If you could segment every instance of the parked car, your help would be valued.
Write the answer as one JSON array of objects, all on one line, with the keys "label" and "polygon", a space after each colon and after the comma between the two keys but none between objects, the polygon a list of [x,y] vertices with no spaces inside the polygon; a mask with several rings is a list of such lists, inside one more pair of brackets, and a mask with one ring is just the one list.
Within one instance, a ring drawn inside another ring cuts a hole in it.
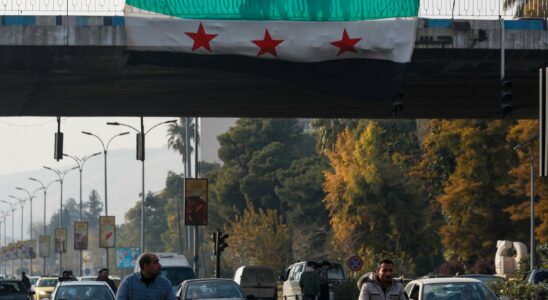
[{"label": "parked car", "polygon": [[66,282],[59,282],[56,287],[51,296],[51,300],[71,299],[92,300],[115,300],[115,294],[105,282],[99,281],[68,281]]},{"label": "parked car", "polygon": [[[185,256],[181,254],[160,252],[161,253],[154,253],[158,256],[161,267],[161,276],[165,277],[172,283],[172,287],[175,292],[180,284],[184,281],[188,279],[194,279],[195,275],[193,270]],[[139,263],[135,265],[134,272],[140,272],[140,268]]]},{"label": "parked car", "polygon": [[55,288],[55,287],[58,282],[58,278],[56,277],[41,277],[37,282],[34,289],[35,293],[34,298],[36,300],[46,299],[50,299],[51,295],[51,294]]},{"label": "parked car", "polygon": [[237,269],[234,276],[234,280],[242,289],[246,295],[254,295],[256,299],[261,299],[276,300],[278,296],[277,293],[277,282],[273,271],[270,267],[262,266],[242,266]]},{"label": "parked car", "polygon": [[[295,263],[287,268],[285,274],[280,278],[284,281],[283,286],[283,299],[302,299],[303,295],[300,287],[299,282],[301,275],[305,271],[306,261]],[[330,300],[334,299],[333,290],[332,291],[333,286],[337,285],[346,278],[343,266],[340,262],[328,261],[330,265],[328,273],[328,279],[330,291]],[[319,261],[315,263],[319,267],[322,261]]]},{"label": "parked car", "polygon": [[531,283],[537,284],[540,283],[544,283],[544,285],[548,287],[548,269],[534,269],[531,271],[527,272],[524,279],[526,282]]},{"label": "parked car", "polygon": [[406,285],[405,290],[409,298],[415,300],[464,300],[468,299],[487,300],[498,300],[493,291],[484,283],[478,279],[468,278],[451,277],[449,278],[434,278],[413,280]]},{"label": "parked car", "polygon": [[463,275],[459,275],[456,277],[467,278],[472,278],[477,279],[487,284],[488,283],[494,281],[504,281],[504,278],[500,276],[495,275],[479,274],[467,274]]},{"label": "parked car", "polygon": [[32,295],[34,295],[34,292],[28,291],[25,285],[21,281],[17,280],[0,280],[0,300],[32,300]]},{"label": "parked car", "polygon": [[176,294],[179,300],[191,300],[198,299],[202,300],[215,299],[217,300],[222,299],[241,300],[248,299],[248,300],[256,298],[252,295],[245,296],[239,285],[235,281],[228,279],[212,278],[210,279],[196,279],[184,281],[180,286]]}]

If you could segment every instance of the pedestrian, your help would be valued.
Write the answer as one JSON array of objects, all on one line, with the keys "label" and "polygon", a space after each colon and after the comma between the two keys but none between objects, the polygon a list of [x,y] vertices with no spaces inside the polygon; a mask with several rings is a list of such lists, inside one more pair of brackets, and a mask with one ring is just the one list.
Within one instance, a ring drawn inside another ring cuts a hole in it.
[{"label": "pedestrian", "polygon": [[319,300],[329,300],[329,275],[330,265],[329,261],[323,261],[318,271],[320,280],[320,291]]},{"label": "pedestrian", "polygon": [[30,290],[31,286],[31,283],[29,278],[27,277],[25,272],[22,272],[21,275],[21,280],[22,282],[25,286],[27,290]]},{"label": "pedestrian", "polygon": [[141,271],[129,275],[124,278],[120,285],[116,296],[116,300],[177,300],[170,281],[160,275],[161,266],[157,255],[149,252],[144,252],[138,259],[138,261]]},{"label": "pedestrian", "polygon": [[66,270],[62,272],[62,276],[60,277],[59,277],[58,281],[60,282],[71,281],[70,274],[69,276],[69,271]]},{"label": "pedestrian", "polygon": [[363,283],[360,293],[359,300],[373,300],[380,299],[403,300],[408,300],[407,296],[404,290],[402,283],[392,278],[393,270],[393,262],[387,258],[379,262],[375,274],[374,272],[373,280],[368,280]]},{"label": "pedestrian", "polygon": [[109,270],[108,268],[104,268],[100,270],[99,271],[98,276],[96,280],[97,281],[105,281],[116,295],[117,289],[117,288],[113,280],[109,278]]},{"label": "pedestrian", "polygon": [[307,261],[305,271],[302,273],[299,281],[299,285],[303,294],[303,300],[315,300],[317,295],[319,294],[320,288],[320,280],[318,272],[316,272],[315,267],[315,263],[311,261]]}]

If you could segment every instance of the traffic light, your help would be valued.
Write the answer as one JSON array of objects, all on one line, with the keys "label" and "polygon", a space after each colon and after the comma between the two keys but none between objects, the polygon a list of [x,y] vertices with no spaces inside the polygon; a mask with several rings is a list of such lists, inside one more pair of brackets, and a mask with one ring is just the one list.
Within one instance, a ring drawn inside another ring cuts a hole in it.
[{"label": "traffic light", "polygon": [[136,159],[142,161],[146,160],[145,159],[145,134],[142,132],[140,132],[136,134]]},{"label": "traffic light", "polygon": [[220,231],[218,232],[217,233],[217,252],[216,250],[217,255],[220,255],[224,250],[224,249],[228,247],[228,245],[226,239],[227,239],[229,235],[226,233]]},{"label": "traffic light", "polygon": [[501,81],[501,112],[502,118],[504,118],[512,112],[512,106],[511,102],[513,97],[512,92],[512,82],[509,80],[505,78],[504,77]]},{"label": "traffic light", "polygon": [[217,255],[217,242],[218,242],[217,237],[217,235],[218,237],[217,232],[213,232],[212,234],[213,244],[214,242],[213,253],[215,255]]}]

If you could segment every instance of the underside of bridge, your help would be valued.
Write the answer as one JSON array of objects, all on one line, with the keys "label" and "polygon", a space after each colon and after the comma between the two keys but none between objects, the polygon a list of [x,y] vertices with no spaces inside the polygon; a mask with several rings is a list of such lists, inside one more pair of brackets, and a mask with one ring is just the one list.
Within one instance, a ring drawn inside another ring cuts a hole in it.
[{"label": "underside of bridge", "polygon": [[[205,59],[164,53],[128,52],[125,47],[72,47],[10,46],[0,48],[0,116],[187,116],[222,117],[337,117],[360,118],[392,118],[392,100],[381,92],[389,83],[375,81],[375,74],[384,72],[382,63],[367,71],[357,62],[352,62],[330,74],[321,68],[295,67],[273,67],[270,63],[250,64],[246,60],[209,57]],[[403,92],[405,108],[400,118],[500,118],[500,52],[493,50],[464,50],[416,49],[412,62],[407,68]],[[536,118],[538,113],[538,68],[548,65],[546,51],[534,50],[506,51],[507,75],[513,82],[513,111],[508,118]]]}]

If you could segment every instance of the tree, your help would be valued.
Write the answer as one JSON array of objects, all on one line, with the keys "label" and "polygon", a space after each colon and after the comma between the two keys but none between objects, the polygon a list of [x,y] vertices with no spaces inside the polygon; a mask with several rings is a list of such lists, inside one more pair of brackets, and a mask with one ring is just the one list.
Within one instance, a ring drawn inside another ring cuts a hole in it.
[{"label": "tree", "polygon": [[515,17],[526,17],[543,18],[548,16],[548,0],[504,0],[503,7],[504,10],[513,9],[515,8]]},{"label": "tree", "polygon": [[232,266],[249,265],[247,264],[268,266],[276,270],[282,270],[282,268],[291,262],[290,250],[291,240],[288,227],[284,222],[283,218],[276,210],[270,209],[255,209],[251,202],[247,202],[248,205],[242,214],[237,215],[234,220],[229,222],[225,230],[229,235],[227,242],[229,246],[224,254],[224,261],[226,265]]},{"label": "tree", "polygon": [[333,150],[337,139],[337,136],[341,133],[347,128],[354,129],[357,124],[358,120],[348,119],[314,119],[311,124],[315,131],[317,143],[316,144],[316,149],[319,154],[324,154],[328,151]]},{"label": "tree", "polygon": [[183,165],[186,165],[187,152],[188,150],[188,154],[192,153],[193,149],[192,145],[187,145],[185,141],[195,140],[195,125],[193,121],[188,122],[188,132],[186,129],[187,126],[186,117],[181,117],[178,123],[172,123],[168,124],[167,136],[168,138],[167,145],[168,143],[168,148],[178,152],[181,156]]},{"label": "tree", "polygon": [[98,230],[98,219],[102,212],[103,208],[103,203],[99,195],[94,188],[90,193],[88,201],[83,204],[84,208],[83,213],[83,220],[88,222],[90,229]]}]

